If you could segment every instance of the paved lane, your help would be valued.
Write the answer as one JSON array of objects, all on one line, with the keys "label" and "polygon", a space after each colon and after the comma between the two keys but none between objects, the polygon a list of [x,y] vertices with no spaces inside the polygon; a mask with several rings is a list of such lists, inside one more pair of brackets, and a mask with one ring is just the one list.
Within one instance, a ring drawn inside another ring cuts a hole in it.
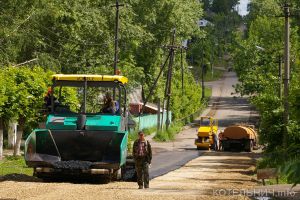
[{"label": "paved lane", "polygon": [[[246,97],[235,97],[233,85],[239,82],[234,72],[226,72],[221,80],[207,83],[205,84],[212,88],[212,96],[209,107],[203,112],[203,115],[212,115],[218,119],[219,119],[219,126],[221,130],[228,126],[237,123],[248,123],[252,113],[251,108]],[[172,142],[162,143],[155,142],[148,138],[152,145],[154,153],[152,166],[150,170],[150,177],[153,178],[157,177],[179,168],[189,161],[201,156],[206,151],[197,151],[194,144],[194,141],[196,137],[196,132],[198,127],[187,128],[177,135],[175,141]]]}]

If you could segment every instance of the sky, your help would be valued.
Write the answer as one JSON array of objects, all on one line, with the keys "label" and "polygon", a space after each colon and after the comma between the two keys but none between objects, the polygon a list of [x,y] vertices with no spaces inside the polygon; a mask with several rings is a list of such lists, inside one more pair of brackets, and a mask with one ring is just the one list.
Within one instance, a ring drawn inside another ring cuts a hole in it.
[{"label": "sky", "polygon": [[244,16],[248,14],[247,7],[247,6],[250,1],[251,0],[240,0],[240,4],[238,6],[238,10],[240,15]]}]

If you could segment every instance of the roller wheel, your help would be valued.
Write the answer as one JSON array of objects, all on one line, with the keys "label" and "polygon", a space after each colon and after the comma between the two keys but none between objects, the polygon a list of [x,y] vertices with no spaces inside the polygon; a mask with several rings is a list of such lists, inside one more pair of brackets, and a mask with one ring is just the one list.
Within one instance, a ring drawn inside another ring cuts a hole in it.
[{"label": "roller wheel", "polygon": [[114,171],[112,175],[112,179],[113,181],[117,181],[122,179],[122,177],[121,170],[122,172],[121,168],[119,169]]},{"label": "roller wheel", "polygon": [[254,147],[253,141],[251,139],[250,144],[250,151],[248,152],[252,152]]},{"label": "roller wheel", "polygon": [[246,142],[245,147],[245,151],[250,152],[254,151],[253,150],[253,145],[254,147],[253,142],[254,141],[250,140]]}]

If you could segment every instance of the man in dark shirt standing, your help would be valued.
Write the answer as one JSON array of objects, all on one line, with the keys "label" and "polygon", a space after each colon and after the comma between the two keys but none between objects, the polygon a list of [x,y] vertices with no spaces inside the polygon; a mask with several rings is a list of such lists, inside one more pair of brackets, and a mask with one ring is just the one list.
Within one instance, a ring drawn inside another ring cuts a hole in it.
[{"label": "man in dark shirt standing", "polygon": [[152,156],[152,151],[151,146],[149,142],[145,140],[143,131],[139,131],[138,134],[139,138],[134,142],[133,147],[133,155],[135,162],[135,166],[137,174],[137,182],[139,186],[139,189],[148,188],[149,188],[149,164],[151,164]]}]

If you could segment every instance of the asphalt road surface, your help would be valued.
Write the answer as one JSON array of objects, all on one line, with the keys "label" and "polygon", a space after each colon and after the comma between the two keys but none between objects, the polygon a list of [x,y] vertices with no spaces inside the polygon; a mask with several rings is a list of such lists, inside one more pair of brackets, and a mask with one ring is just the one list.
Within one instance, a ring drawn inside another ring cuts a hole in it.
[{"label": "asphalt road surface", "polygon": [[[164,143],[153,142],[150,138],[153,149],[153,157],[152,166],[150,170],[150,175],[152,179],[150,183],[150,189],[144,190],[138,190],[135,182],[112,182],[108,184],[101,184],[62,182],[46,182],[31,176],[21,175],[14,177],[11,176],[0,182],[0,199],[52,200],[53,199],[66,200],[83,199],[104,199],[108,200],[123,199],[138,200],[143,199],[148,200],[188,200],[192,199],[199,200],[251,200],[248,197],[240,194],[231,196],[223,192],[229,192],[233,189],[240,191],[250,190],[259,184],[254,175],[255,163],[260,154],[254,153],[244,153],[197,151],[194,145],[194,141],[198,127],[187,127],[177,135],[175,141]],[[231,86],[238,82],[235,73],[225,73],[223,80],[208,83],[213,89],[213,96],[209,107],[202,115],[210,114],[220,119],[221,128],[234,123],[248,122],[252,115],[252,111],[248,104],[247,99],[241,98],[234,98],[231,93],[235,91]]]},{"label": "asphalt road surface", "polygon": [[177,151],[170,151],[162,152],[154,156],[153,159],[150,170],[150,179],[152,179],[165,174],[181,167],[191,160],[195,159],[196,158],[202,154],[202,152],[194,150],[189,150],[179,151],[175,150]]},{"label": "asphalt road surface", "polygon": [[[213,116],[219,120],[219,127],[221,130],[230,125],[238,123],[248,123],[255,114],[249,104],[247,98],[239,97],[234,96],[235,91],[233,86],[238,83],[238,82],[235,72],[226,72],[221,80],[205,83],[208,86],[212,88],[212,96],[208,108],[203,112],[202,116],[209,115]],[[179,168],[189,161],[201,155],[204,151],[197,151],[194,142],[196,136],[198,125],[193,127],[188,127],[179,134],[176,137],[175,141],[164,143],[153,142],[149,137],[154,153],[152,165],[150,169],[150,177],[153,178],[157,177]]]}]

